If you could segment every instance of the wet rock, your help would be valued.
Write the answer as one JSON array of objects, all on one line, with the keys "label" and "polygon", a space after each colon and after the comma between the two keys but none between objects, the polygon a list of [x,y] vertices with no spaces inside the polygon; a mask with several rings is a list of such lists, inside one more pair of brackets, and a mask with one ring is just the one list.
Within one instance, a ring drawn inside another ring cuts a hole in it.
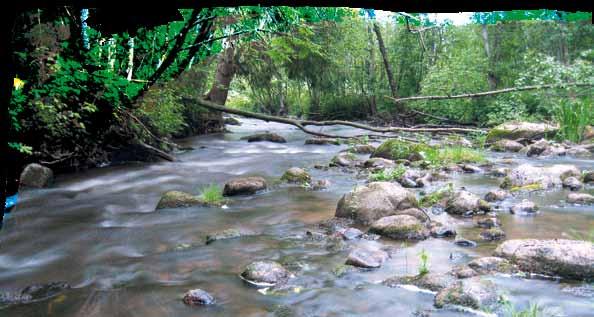
[{"label": "wet rock", "polygon": [[224,124],[227,125],[241,125],[241,122],[237,119],[233,117],[228,117],[224,118]]},{"label": "wet rock", "polygon": [[454,244],[455,244],[462,247],[476,247],[477,245],[477,243],[473,241],[467,239],[461,238],[456,238],[455,242],[454,240]]},{"label": "wet rock", "polygon": [[564,188],[568,188],[573,191],[576,191],[582,188],[584,186],[583,185],[579,180],[578,178],[571,176],[573,177],[568,177],[563,180],[562,185]]},{"label": "wet rock", "polygon": [[457,233],[454,227],[448,225],[444,225],[441,223],[433,221],[429,226],[430,234],[433,237],[439,238],[446,237],[454,237],[458,234]]},{"label": "wet rock", "polygon": [[515,267],[507,260],[503,258],[499,257],[483,257],[475,259],[468,263],[468,267],[480,274],[490,274],[495,272],[504,273],[511,273],[516,271]]},{"label": "wet rock", "polygon": [[340,141],[336,139],[328,138],[309,138],[311,139],[306,139],[305,142],[306,145],[340,145]]},{"label": "wet rock", "polygon": [[242,177],[240,178],[232,179],[225,184],[223,191],[223,196],[246,195],[254,194],[259,191],[267,188],[267,183],[265,179],[261,177]]},{"label": "wet rock", "polygon": [[214,297],[207,292],[203,290],[199,289],[193,289],[186,292],[183,298],[183,302],[188,305],[193,306],[198,306],[211,305],[216,303]]},{"label": "wet rock", "polygon": [[409,215],[396,215],[384,217],[374,222],[371,226],[369,230],[371,233],[375,233],[385,237],[400,240],[425,240],[429,235],[429,229],[418,219]]},{"label": "wet rock", "polygon": [[485,201],[490,202],[494,202],[503,200],[508,197],[509,197],[509,193],[508,192],[504,190],[496,189],[497,190],[492,190],[487,193],[484,198]]},{"label": "wet rock", "polygon": [[20,184],[24,186],[35,188],[42,188],[49,187],[53,182],[54,174],[53,176],[53,171],[49,168],[36,163],[33,163],[26,166],[22,172],[20,176]]},{"label": "wet rock", "polygon": [[441,308],[448,304],[458,305],[475,309],[486,309],[494,306],[497,302],[499,297],[495,285],[490,281],[482,279],[478,277],[471,277],[471,278],[460,280],[445,288],[438,292],[435,298],[434,304],[437,308]]},{"label": "wet rock", "polygon": [[413,180],[409,178],[403,177],[401,177],[398,181],[403,187],[408,188],[414,188],[418,187],[418,184]]},{"label": "wet rock", "polygon": [[493,227],[488,229],[484,230],[480,233],[480,237],[485,240],[489,241],[493,241],[500,240],[504,238],[505,238],[505,232],[501,229],[498,227]]},{"label": "wet rock", "polygon": [[358,163],[357,158],[354,154],[346,152],[342,152],[332,158],[330,165],[333,166],[351,167],[356,165]]},{"label": "wet rock", "polygon": [[496,169],[492,169],[489,174],[492,176],[497,177],[504,177],[508,174],[510,170],[507,168],[494,168]]},{"label": "wet rock", "polygon": [[344,240],[353,240],[361,238],[364,234],[365,233],[356,228],[354,228],[350,227],[352,228],[347,228],[347,229],[341,232],[341,234]]},{"label": "wet rock", "polygon": [[516,204],[510,208],[510,212],[513,214],[533,214],[537,212],[538,210],[538,206],[533,202],[532,202],[525,199],[521,202]]},{"label": "wet rock", "polygon": [[489,229],[490,228],[498,227],[501,225],[500,224],[497,218],[493,217],[491,217],[487,218],[479,219],[477,222],[477,226],[481,228],[485,228]]},{"label": "wet rock", "polygon": [[506,152],[517,152],[521,150],[524,146],[520,143],[515,141],[506,139],[501,139],[503,140],[499,140],[492,145],[491,148],[493,151]]},{"label": "wet rock", "polygon": [[312,187],[313,190],[323,190],[328,188],[331,186],[331,182],[330,181],[326,179],[321,179],[323,180],[315,180],[317,181],[313,182]]},{"label": "wet rock", "polygon": [[583,182],[586,183],[594,183],[594,171],[585,171],[583,175]]},{"label": "wet rock", "polygon": [[582,241],[561,239],[547,240],[525,239],[518,239],[514,240],[509,240],[504,242],[496,248],[494,255],[508,259],[512,264],[516,264],[521,271],[573,279],[589,279],[594,278],[594,244],[587,241]]},{"label": "wet rock", "polygon": [[492,143],[502,139],[514,140],[519,139],[531,139],[543,135],[552,136],[559,129],[555,126],[544,123],[534,123],[513,121],[515,122],[510,122],[504,123],[491,129],[487,135],[486,142],[488,143]]},{"label": "wet rock", "polygon": [[367,144],[358,144],[360,145],[356,145],[349,149],[350,152],[360,154],[370,154],[374,152],[376,148],[374,146]]},{"label": "wet rock", "polygon": [[373,182],[363,186],[359,186],[342,196],[337,205],[335,216],[354,219],[358,224],[369,224],[383,217],[397,214],[403,210],[418,206],[416,196],[411,192],[401,187],[400,185],[388,182]]},{"label": "wet rock", "polygon": [[256,261],[258,262],[253,262],[247,266],[245,270],[241,273],[241,277],[246,281],[251,284],[257,286],[271,286],[287,281],[291,274],[280,264],[276,262],[272,261]]},{"label": "wet rock", "polygon": [[206,236],[206,244],[210,244],[216,241],[222,240],[226,240],[230,239],[239,238],[244,236],[253,234],[254,233],[241,231],[240,229],[236,229],[232,228],[233,229],[227,229],[225,230],[212,233]]},{"label": "wet rock", "polygon": [[311,176],[304,170],[298,167],[291,167],[285,172],[281,178],[281,180],[291,183],[303,184],[310,183],[311,181]]},{"label": "wet rock", "polygon": [[394,161],[382,158],[377,157],[375,158],[371,158],[365,161],[364,163],[364,167],[369,168],[373,170],[376,170],[388,168],[395,167],[396,165]]},{"label": "wet rock", "polygon": [[279,143],[285,143],[287,142],[285,138],[275,133],[259,133],[261,134],[256,134],[240,138],[242,139],[240,140],[246,140],[249,142],[260,142],[265,141]]},{"label": "wet rock", "polygon": [[451,274],[457,278],[462,279],[464,279],[480,275],[478,272],[471,268],[466,265],[462,265],[455,267],[451,272]]},{"label": "wet rock", "polygon": [[44,300],[55,296],[61,293],[66,290],[72,288],[69,284],[65,282],[52,282],[44,284],[36,284],[28,286],[21,291],[20,298],[20,302],[30,302]]},{"label": "wet rock", "polygon": [[463,171],[467,173],[482,173],[483,170],[480,168],[476,166],[469,164],[464,164],[460,166]]},{"label": "wet rock", "polygon": [[501,188],[511,188],[514,190],[522,190],[522,188],[539,189],[544,189],[552,187],[556,185],[560,185],[565,178],[573,176],[580,177],[580,171],[574,165],[558,164],[546,167],[536,167],[529,164],[522,164],[509,172],[501,185]]},{"label": "wet rock", "polygon": [[399,285],[413,285],[423,289],[429,290],[434,292],[438,292],[452,285],[455,281],[454,277],[448,274],[439,273],[435,273],[429,272],[429,273],[420,275],[412,276],[403,276],[390,278],[382,282],[382,284],[391,287],[395,287]]},{"label": "wet rock", "polygon": [[446,212],[457,215],[461,215],[469,211],[473,211],[473,212],[481,210],[484,211],[490,211],[490,205],[485,201],[481,199],[476,195],[465,190],[462,190],[455,193],[453,197],[448,200],[446,206]]},{"label": "wet rock", "polygon": [[546,140],[542,139],[526,147],[526,155],[529,157],[537,156],[541,155],[546,151],[548,150],[550,146],[548,142]]},{"label": "wet rock", "polygon": [[594,204],[594,196],[586,193],[569,193],[566,200],[568,203],[579,204]]},{"label": "wet rock", "polygon": [[345,264],[363,268],[379,268],[389,257],[388,253],[384,251],[367,247],[357,247],[349,253],[348,257]]},{"label": "wet rock", "polygon": [[183,192],[179,191],[169,191],[164,193],[157,205],[155,209],[176,208],[187,207],[201,205],[207,205],[201,198],[188,193]]}]

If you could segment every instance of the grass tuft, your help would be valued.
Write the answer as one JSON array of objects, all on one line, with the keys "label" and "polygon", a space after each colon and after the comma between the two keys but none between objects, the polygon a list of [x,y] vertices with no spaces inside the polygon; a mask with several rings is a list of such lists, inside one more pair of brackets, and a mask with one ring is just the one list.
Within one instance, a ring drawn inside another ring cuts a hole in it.
[{"label": "grass tuft", "polygon": [[371,173],[368,178],[369,180],[373,182],[378,181],[392,181],[400,179],[405,173],[406,172],[406,168],[401,164],[399,164],[399,165],[393,168],[388,168],[380,170],[376,172]]},{"label": "grass tuft", "polygon": [[226,200],[223,196],[222,190],[221,187],[216,184],[211,184],[202,188],[201,188],[199,197],[205,202],[209,204],[221,204]]}]

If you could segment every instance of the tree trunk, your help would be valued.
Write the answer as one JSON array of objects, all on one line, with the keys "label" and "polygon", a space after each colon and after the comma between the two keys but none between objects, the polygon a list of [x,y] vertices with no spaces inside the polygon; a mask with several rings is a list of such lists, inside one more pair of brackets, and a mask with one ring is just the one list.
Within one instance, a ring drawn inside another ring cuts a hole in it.
[{"label": "tree trunk", "polygon": [[[393,72],[387,56],[386,50],[382,36],[381,31],[379,24],[376,21],[373,25],[374,31],[376,35],[380,52],[382,56],[391,92],[393,98],[398,99],[397,85],[394,79]],[[402,113],[404,106],[400,103],[396,103],[396,110],[398,113]]]},{"label": "tree trunk", "polygon": [[491,50],[489,40],[488,29],[487,24],[483,23],[482,26],[482,33],[481,31],[485,52],[486,52],[488,67],[487,74],[487,78],[489,85],[490,90],[495,90],[497,87],[497,79],[493,71],[492,66],[493,65],[492,58]]},{"label": "tree trunk", "polygon": [[129,49],[128,58],[127,79],[129,81],[132,79],[134,63],[134,37],[130,37],[129,41],[128,42]]},{"label": "tree trunk", "polygon": [[221,55],[218,63],[213,84],[205,99],[221,105],[225,104],[228,94],[229,87],[236,72],[237,67],[235,63],[235,49],[233,44],[230,44]]},{"label": "tree trunk", "polygon": [[369,47],[369,52],[370,56],[368,65],[369,87],[368,91],[369,97],[369,114],[374,117],[377,113],[377,107],[375,90],[376,86],[375,69],[375,51],[374,49],[372,28],[371,25],[368,25]]}]

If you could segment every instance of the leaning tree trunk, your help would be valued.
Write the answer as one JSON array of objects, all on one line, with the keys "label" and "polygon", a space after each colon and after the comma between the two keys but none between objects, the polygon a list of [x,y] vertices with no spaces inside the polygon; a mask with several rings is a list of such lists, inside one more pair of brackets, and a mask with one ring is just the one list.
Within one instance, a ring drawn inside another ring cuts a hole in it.
[{"label": "leaning tree trunk", "polygon": [[[389,62],[379,24],[376,21],[373,25],[374,31],[376,35],[380,52],[381,53],[391,91],[392,97],[398,100],[397,84],[394,79],[393,72],[391,66]],[[396,112],[401,114],[404,108],[401,103],[396,103]]]},{"label": "leaning tree trunk", "polygon": [[[237,66],[235,62],[235,49],[233,43],[230,41],[230,45],[224,50],[219,59],[213,84],[210,90],[205,97],[205,99],[220,105],[224,105],[227,99],[230,85],[237,70]],[[216,121],[215,125],[213,129],[217,130],[224,125],[221,112],[214,112],[208,121]]]}]

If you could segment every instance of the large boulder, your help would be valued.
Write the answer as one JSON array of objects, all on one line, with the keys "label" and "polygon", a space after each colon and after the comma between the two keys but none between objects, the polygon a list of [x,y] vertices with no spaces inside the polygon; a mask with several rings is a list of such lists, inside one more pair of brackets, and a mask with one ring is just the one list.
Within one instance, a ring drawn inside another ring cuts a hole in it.
[{"label": "large boulder", "polygon": [[517,152],[521,150],[524,146],[520,143],[512,140],[502,139],[494,143],[491,147],[492,150],[502,152]]},{"label": "large boulder", "polygon": [[476,195],[466,190],[462,190],[457,192],[447,201],[446,206],[446,212],[451,214],[460,215],[465,214],[470,211],[474,212],[479,211],[490,211],[490,205],[485,201],[481,199]]},{"label": "large boulder", "polygon": [[558,164],[545,167],[538,167],[528,164],[523,164],[508,172],[501,185],[502,188],[510,188],[516,190],[521,190],[522,188],[537,189],[546,189],[557,185],[561,185],[564,179],[572,176],[579,177],[581,174],[579,169],[573,165],[563,164]]},{"label": "large boulder", "polygon": [[304,170],[300,168],[296,167],[291,167],[285,172],[281,178],[281,180],[291,183],[303,184],[310,183],[311,181],[311,176]]},{"label": "large boulder", "polygon": [[240,138],[243,140],[247,140],[249,142],[259,142],[266,141],[278,143],[285,143],[287,142],[285,138],[275,133],[259,133],[261,134],[256,134]]},{"label": "large boulder", "polygon": [[423,144],[414,143],[402,140],[394,139],[390,139],[381,144],[373,153],[370,157],[378,157],[393,160],[399,160],[403,159],[411,161],[417,161],[423,159],[423,152],[427,150],[431,146]]},{"label": "large boulder", "polygon": [[540,136],[548,135],[554,135],[557,131],[559,127],[544,123],[534,123],[513,121],[515,122],[510,122],[504,123],[491,129],[487,135],[486,142],[488,143],[492,143],[502,139],[514,140],[519,139],[529,139]]},{"label": "large boulder", "polygon": [[369,231],[380,235],[386,237],[399,240],[423,240],[430,236],[430,232],[426,225],[417,218],[410,215],[394,215],[381,218],[373,223],[370,228]]},{"label": "large boulder", "polygon": [[356,223],[367,225],[383,217],[399,214],[399,211],[405,210],[413,207],[417,207],[418,203],[415,194],[394,183],[386,182],[373,182],[366,185],[359,186],[342,196],[337,205],[335,216],[338,217],[354,219]]},{"label": "large boulder", "polygon": [[267,188],[267,183],[265,179],[261,177],[242,177],[240,178],[232,179],[225,184],[223,191],[223,195],[228,196],[241,195],[245,195],[254,194],[259,191]]},{"label": "large boulder", "polygon": [[28,187],[41,188],[50,186],[53,182],[54,174],[53,176],[53,171],[49,168],[36,163],[31,164],[27,165],[20,175],[20,184]]},{"label": "large boulder", "polygon": [[509,240],[504,242],[496,248],[494,255],[508,259],[511,263],[516,264],[520,270],[528,272],[572,279],[590,279],[594,278],[594,244],[587,241],[570,240],[562,239],[547,240],[525,239],[517,239],[515,240]]},{"label": "large boulder", "polygon": [[594,196],[590,194],[586,193],[569,193],[566,200],[568,203],[579,204],[594,204]]},{"label": "large boulder", "polygon": [[158,203],[155,209],[177,208],[194,206],[199,205],[207,205],[200,197],[187,193],[179,191],[169,191],[164,193]]},{"label": "large boulder", "polygon": [[286,281],[290,277],[290,273],[280,264],[276,262],[272,261],[256,261],[249,264],[241,274],[242,278],[249,283],[256,286],[272,286]]},{"label": "large boulder", "polygon": [[479,277],[471,277],[471,278],[460,280],[445,288],[438,292],[433,303],[437,308],[441,308],[449,304],[454,305],[458,305],[475,309],[483,309],[488,310],[496,304],[498,300],[497,290],[494,283],[488,280],[484,280]]}]

